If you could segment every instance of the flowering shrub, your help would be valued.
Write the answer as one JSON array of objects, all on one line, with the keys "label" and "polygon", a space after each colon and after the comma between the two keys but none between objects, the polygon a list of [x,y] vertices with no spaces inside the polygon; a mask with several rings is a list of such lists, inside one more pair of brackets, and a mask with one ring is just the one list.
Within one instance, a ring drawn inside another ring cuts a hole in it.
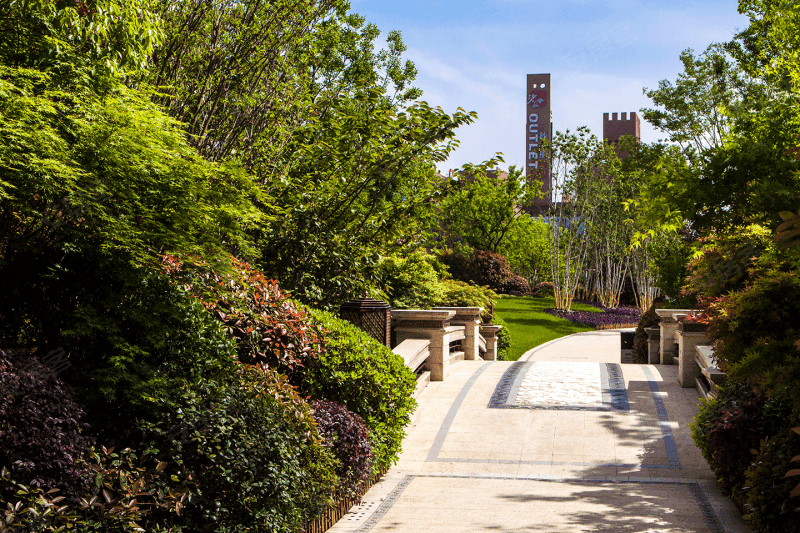
[{"label": "flowering shrub", "polygon": [[757,533],[796,533],[800,532],[800,514],[797,510],[798,504],[797,498],[790,495],[796,482],[792,477],[784,477],[792,467],[792,458],[800,454],[800,437],[791,430],[787,429],[772,437],[762,440],[758,451],[745,473],[745,483],[743,491],[744,501],[744,514],[749,523]]},{"label": "flowering shrub", "polygon": [[474,250],[468,257],[460,253],[451,253],[442,255],[441,260],[448,267],[454,279],[466,282],[473,282],[481,286],[487,286],[496,291],[501,291],[504,280],[514,276],[507,259],[499,254],[483,250]]},{"label": "flowering shrub", "polygon": [[550,314],[573,322],[579,324],[600,329],[610,329],[629,326],[638,322],[640,319],[641,311],[636,307],[630,307],[622,306],[615,308],[608,308],[592,303],[601,310],[600,312],[580,311],[569,311],[552,308],[545,309],[544,311]]},{"label": "flowering shrub", "polygon": [[5,505],[1,516],[8,532],[78,531],[82,533],[137,533],[148,530],[166,533],[179,533],[183,528],[167,524],[173,519],[180,519],[184,504],[191,500],[192,493],[186,485],[192,483],[178,465],[165,463],[150,455],[138,454],[129,448],[118,452],[101,446],[100,450],[92,449],[86,458],[86,463],[93,475],[92,482],[73,489],[69,492],[53,489],[48,491],[21,483],[4,467],[0,473],[0,483],[14,487],[14,491],[0,499]]},{"label": "flowering shrub", "polygon": [[[795,272],[776,272],[755,281],[752,286],[742,291],[730,294],[715,301],[709,312],[711,316],[709,331],[716,340],[715,355],[723,365],[725,370],[735,374],[739,365],[747,369],[743,374],[750,378],[766,377],[771,371],[783,365],[796,364],[796,351],[782,349],[800,337],[800,280]],[[781,350],[776,353],[769,348],[773,345],[781,345]],[[760,357],[758,353],[763,353],[766,357]],[[771,358],[781,354],[785,356]]]},{"label": "flowering shrub", "polygon": [[293,533],[328,505],[336,487],[335,459],[319,434],[310,407],[289,384],[286,377],[263,365],[255,366],[235,364],[220,375],[186,383],[155,400],[165,413],[159,420],[141,422],[141,430],[146,435],[148,448],[157,450],[161,461],[180,466],[192,483],[180,516],[169,519],[176,524],[198,533],[245,531]]},{"label": "flowering shrub", "polygon": [[321,436],[339,463],[335,472],[339,479],[336,496],[340,498],[357,497],[370,479],[372,456],[368,431],[361,417],[349,411],[338,403],[322,400],[318,400],[311,403],[314,418]]},{"label": "flowering shrub", "polygon": [[239,362],[249,364],[264,363],[291,376],[307,359],[312,358],[320,341],[318,332],[313,326],[304,308],[282,291],[275,280],[269,280],[260,272],[250,267],[247,263],[230,258],[232,272],[223,274],[217,272],[204,262],[185,263],[172,256],[164,256],[163,269],[191,295],[198,298],[211,315],[223,324],[227,333],[236,339]]},{"label": "flowering shrub", "polygon": [[740,490],[745,481],[745,472],[755,457],[750,451],[758,448],[761,440],[781,432],[792,421],[790,404],[785,391],[772,398],[767,398],[754,392],[748,384],[737,382],[730,382],[721,388],[719,395],[714,399],[703,402],[698,414],[690,424],[693,439],[722,485],[736,497],[740,497]]}]

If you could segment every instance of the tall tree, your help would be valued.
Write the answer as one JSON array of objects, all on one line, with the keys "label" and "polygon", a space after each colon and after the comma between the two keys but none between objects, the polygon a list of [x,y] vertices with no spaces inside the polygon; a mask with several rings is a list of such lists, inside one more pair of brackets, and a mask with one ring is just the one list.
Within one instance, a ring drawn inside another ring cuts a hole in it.
[{"label": "tall tree", "polygon": [[590,234],[597,213],[595,206],[607,172],[613,177],[613,169],[618,166],[619,160],[613,148],[591,134],[588,128],[580,127],[576,133],[558,132],[554,135],[549,147],[552,188],[554,204],[547,216],[549,227],[548,235],[550,247],[551,271],[556,307],[560,309],[570,310],[577,289],[584,280],[591,247]]},{"label": "tall tree", "polygon": [[[263,215],[251,203],[262,195],[250,178],[235,165],[208,163],[188,144],[182,127],[150,101],[149,94],[123,86],[121,75],[135,68],[148,52],[148,39],[138,33],[157,32],[142,21],[154,20],[142,4],[107,1],[67,4],[56,10],[52,2],[13,2],[7,22],[25,37],[14,44],[4,43],[0,60],[0,224],[0,321],[6,328],[4,342],[43,342],[42,330],[57,338],[62,333],[61,322],[76,306],[87,304],[78,297],[76,287],[59,281],[66,277],[79,284],[113,283],[114,275],[130,276],[144,265],[153,265],[161,254],[171,252],[191,253],[213,259],[233,251],[253,255],[252,243],[243,230],[244,224],[259,225]],[[107,15],[113,11],[137,20],[126,22]],[[119,37],[113,44],[97,40],[101,37]]]},{"label": "tall tree", "polygon": [[542,219],[534,218],[527,214],[520,213],[510,228],[499,249],[499,253],[507,258],[515,274],[523,276],[529,283],[533,288],[537,283],[550,280],[550,255],[548,236],[548,226]]},{"label": "tall tree", "polygon": [[472,247],[497,253],[524,206],[534,199],[534,188],[523,178],[523,169],[511,166],[506,174],[496,170],[487,175],[487,166],[491,166],[493,161],[479,165],[466,165],[460,172],[461,180],[457,188],[442,204],[445,226],[452,236],[462,238],[465,243]]}]

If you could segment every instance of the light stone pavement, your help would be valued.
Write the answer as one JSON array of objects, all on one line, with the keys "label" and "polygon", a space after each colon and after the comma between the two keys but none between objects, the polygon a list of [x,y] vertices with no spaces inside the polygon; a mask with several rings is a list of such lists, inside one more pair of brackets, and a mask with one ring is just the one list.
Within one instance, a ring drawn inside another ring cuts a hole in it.
[{"label": "light stone pavement", "polygon": [[450,533],[486,531],[507,532],[752,533],[728,498],[722,495],[709,468],[691,439],[687,424],[697,411],[698,392],[679,387],[676,366],[620,364],[618,330],[571,335],[531,350],[518,363],[467,361],[456,364],[445,382],[431,383],[422,393],[398,462],[330,532],[343,533],[440,531]]},{"label": "light stone pavement", "polygon": [[529,405],[540,404],[558,406],[564,406],[581,404],[601,407],[603,402],[602,393],[600,367],[598,363],[578,362],[546,361],[538,361],[526,373],[514,401],[516,405]]}]

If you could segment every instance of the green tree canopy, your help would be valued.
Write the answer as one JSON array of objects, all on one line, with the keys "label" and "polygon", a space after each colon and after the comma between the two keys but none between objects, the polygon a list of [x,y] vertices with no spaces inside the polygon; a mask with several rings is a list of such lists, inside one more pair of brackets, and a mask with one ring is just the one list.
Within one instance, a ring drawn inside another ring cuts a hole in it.
[{"label": "green tree canopy", "polygon": [[496,161],[492,161],[479,165],[466,165],[461,169],[459,186],[442,204],[445,227],[453,238],[461,238],[465,244],[478,249],[498,252],[506,236],[515,223],[521,210],[536,197],[535,189],[523,178],[523,169],[511,166],[506,174],[496,171],[489,173],[486,168]]}]

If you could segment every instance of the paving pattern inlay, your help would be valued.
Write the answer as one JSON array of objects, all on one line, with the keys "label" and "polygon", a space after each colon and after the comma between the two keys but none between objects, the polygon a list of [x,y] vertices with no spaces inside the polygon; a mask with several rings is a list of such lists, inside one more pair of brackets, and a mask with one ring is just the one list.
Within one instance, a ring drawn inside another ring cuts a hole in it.
[{"label": "paving pattern inlay", "polygon": [[591,410],[600,411],[629,409],[626,388],[620,365],[611,363],[548,361],[536,361],[526,363],[518,362],[511,366],[498,383],[489,405],[492,408]]}]

